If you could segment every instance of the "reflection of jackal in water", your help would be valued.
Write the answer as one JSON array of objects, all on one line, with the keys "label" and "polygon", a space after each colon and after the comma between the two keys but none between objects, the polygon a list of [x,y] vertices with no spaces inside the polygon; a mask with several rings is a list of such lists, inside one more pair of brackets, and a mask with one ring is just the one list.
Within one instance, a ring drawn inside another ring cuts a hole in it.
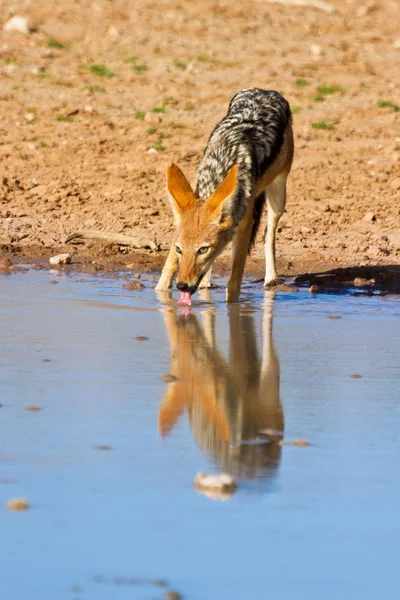
[{"label": "reflection of jackal in water", "polygon": [[[229,312],[230,341],[228,362],[218,349],[215,337],[215,317],[211,310],[203,314],[203,324],[193,315],[178,317],[174,308],[166,308],[164,313],[171,346],[171,362],[170,373],[178,377],[177,381],[170,383],[161,405],[159,413],[159,424],[161,435],[168,434],[186,407],[194,434],[200,446],[217,461],[219,468],[241,478],[253,477],[269,467],[277,467],[281,449],[278,443],[283,434],[284,422],[279,393],[279,363],[272,339],[272,312],[273,298],[269,294],[266,298],[263,319],[263,346],[261,356],[258,347],[254,319],[241,305],[233,305]],[[260,429],[274,431],[270,442],[257,440]]]}]

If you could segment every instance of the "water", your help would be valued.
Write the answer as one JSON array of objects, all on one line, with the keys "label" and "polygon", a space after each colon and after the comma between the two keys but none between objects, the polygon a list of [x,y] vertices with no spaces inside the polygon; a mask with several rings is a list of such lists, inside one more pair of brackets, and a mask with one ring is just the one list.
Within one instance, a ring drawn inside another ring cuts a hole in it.
[{"label": "water", "polygon": [[[155,600],[164,598],[166,588],[177,590],[185,599],[200,600],[285,598],[315,600],[397,597],[399,586],[397,563],[400,541],[398,460],[400,455],[400,305],[391,297],[340,296],[299,293],[266,294],[250,286],[245,289],[242,304],[227,308],[220,289],[195,302],[190,316],[180,315],[168,294],[158,298],[150,287],[136,293],[121,289],[121,279],[31,272],[0,278],[0,510],[0,597],[15,600]],[[192,482],[198,472],[215,473],[223,470],[236,476],[239,489],[230,497],[217,500],[196,492]],[[19,514],[4,509],[4,502],[13,497],[27,498],[32,508]],[[306,438],[312,445],[302,448],[290,445],[295,438]],[[170,372],[179,380],[167,384],[160,378]],[[39,406],[40,412],[25,411],[27,406]],[[268,429],[271,435],[259,437],[259,431]]]}]

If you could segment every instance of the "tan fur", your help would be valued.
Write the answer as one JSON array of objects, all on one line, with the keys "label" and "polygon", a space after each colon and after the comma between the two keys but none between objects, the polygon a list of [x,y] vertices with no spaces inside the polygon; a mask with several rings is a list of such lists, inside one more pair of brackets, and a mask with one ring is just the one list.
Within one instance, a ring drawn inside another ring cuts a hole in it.
[{"label": "tan fur", "polygon": [[[169,167],[167,177],[167,186],[177,223],[177,233],[166,262],[156,289],[160,290],[170,288],[174,278],[177,274],[177,284],[183,283],[195,289],[203,278],[208,281],[207,273],[211,268],[214,261],[230,241],[233,241],[232,252],[232,272],[227,286],[226,299],[228,303],[238,300],[254,221],[253,215],[255,198],[266,190],[268,203],[268,229],[265,240],[266,266],[265,287],[273,285],[278,281],[275,264],[275,235],[278,222],[284,210],[286,195],[286,180],[291,168],[294,150],[291,119],[285,130],[283,144],[276,159],[260,179],[256,182],[244,216],[236,228],[231,216],[221,220],[222,212],[235,190],[237,179],[237,165],[233,167],[218,188],[205,203],[195,197],[192,189],[180,169],[175,164]],[[198,254],[201,247],[210,247],[209,252],[205,255]],[[181,251],[177,255],[176,246]]]}]

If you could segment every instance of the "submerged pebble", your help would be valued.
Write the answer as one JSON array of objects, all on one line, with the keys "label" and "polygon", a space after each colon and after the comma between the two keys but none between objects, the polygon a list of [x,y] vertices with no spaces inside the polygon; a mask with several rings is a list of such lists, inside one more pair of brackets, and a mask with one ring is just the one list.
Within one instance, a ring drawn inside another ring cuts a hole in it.
[{"label": "submerged pebble", "polygon": [[356,374],[351,374],[350,377],[354,379],[357,379],[362,378],[362,375],[355,373]]},{"label": "submerged pebble", "polygon": [[145,286],[140,282],[136,280],[134,280],[122,286],[124,288],[128,290],[140,290],[145,288]]},{"label": "submerged pebble", "polygon": [[291,442],[291,443],[293,446],[300,447],[306,447],[310,445],[310,442],[306,439],[296,439]]},{"label": "submerged pebble", "polygon": [[15,512],[21,512],[27,510],[29,507],[29,503],[24,499],[19,498],[15,498],[15,499],[8,500],[5,505],[7,509],[11,510]]},{"label": "submerged pebble", "polygon": [[177,591],[171,590],[167,590],[165,594],[165,596],[166,600],[181,600],[182,598],[181,593],[180,595]]},{"label": "submerged pebble", "polygon": [[28,405],[30,406],[26,406],[25,409],[26,410],[30,412],[38,412],[42,409],[40,407],[33,405]]},{"label": "submerged pebble", "polygon": [[149,338],[146,336],[137,336],[136,339],[138,341],[147,341]]}]

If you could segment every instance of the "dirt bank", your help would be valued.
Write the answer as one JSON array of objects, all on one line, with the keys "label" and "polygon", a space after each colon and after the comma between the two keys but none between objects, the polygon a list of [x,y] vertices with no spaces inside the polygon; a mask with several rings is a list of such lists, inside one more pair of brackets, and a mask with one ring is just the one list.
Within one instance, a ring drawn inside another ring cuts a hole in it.
[{"label": "dirt bank", "polygon": [[[97,260],[109,265],[136,263],[139,268],[160,268],[173,231],[170,211],[165,199],[164,180],[167,164],[174,159],[192,179],[200,156],[213,125],[225,114],[230,97],[241,88],[252,86],[276,89],[286,96],[293,107],[296,139],[296,156],[289,187],[287,210],[281,221],[278,243],[278,264],[281,274],[295,274],[347,267],[400,265],[400,97],[400,43],[397,0],[383,2],[333,1],[334,12],[329,13],[313,8],[288,7],[259,0],[234,3],[205,0],[201,3],[165,1],[155,3],[139,0],[133,4],[121,1],[74,2],[67,0],[57,5],[47,0],[36,6],[28,0],[3,0],[0,22],[1,28],[15,13],[29,18],[30,33],[0,31],[0,242],[3,254],[42,258],[63,250],[74,251],[74,260],[83,263]],[[84,229],[116,232],[155,242],[159,250],[131,250],[94,242],[65,247],[64,241],[71,232]],[[262,272],[262,237],[249,262],[249,273]]]}]

